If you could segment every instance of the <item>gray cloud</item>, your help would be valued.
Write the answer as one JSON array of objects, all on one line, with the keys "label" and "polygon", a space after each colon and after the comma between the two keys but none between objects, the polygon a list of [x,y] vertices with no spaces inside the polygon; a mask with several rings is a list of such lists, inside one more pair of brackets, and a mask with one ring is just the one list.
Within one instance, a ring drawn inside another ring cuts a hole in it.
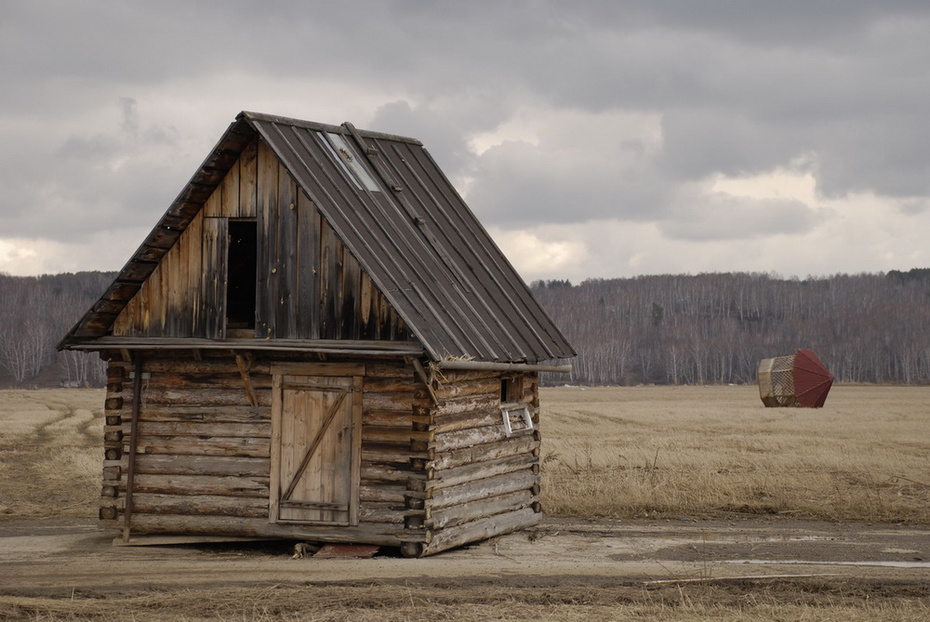
[{"label": "gray cloud", "polygon": [[[269,4],[232,0],[221,7],[178,0],[157,3],[39,0],[0,4],[0,78],[7,87],[0,101],[0,187],[0,237],[66,240],[95,231],[122,231],[154,222],[239,109],[255,109],[419,137],[487,224],[507,229],[600,221],[651,223],[673,240],[747,240],[762,235],[798,236],[817,227],[828,214],[792,197],[723,197],[694,189],[716,178],[762,175],[776,170],[812,174],[819,199],[838,201],[868,194],[895,206],[897,215],[925,227],[930,184],[930,87],[925,60],[930,57],[930,5],[922,1],[766,2],[755,0],[588,1],[568,4],[551,0],[422,4],[403,0],[339,3],[284,1]],[[767,220],[777,210],[791,215],[790,225]]]}]

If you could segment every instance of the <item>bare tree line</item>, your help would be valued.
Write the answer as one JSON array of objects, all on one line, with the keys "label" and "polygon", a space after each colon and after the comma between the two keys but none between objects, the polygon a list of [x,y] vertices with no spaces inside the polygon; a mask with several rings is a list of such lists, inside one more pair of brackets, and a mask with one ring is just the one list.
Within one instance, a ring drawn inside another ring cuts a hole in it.
[{"label": "bare tree line", "polygon": [[[868,383],[927,384],[930,374],[930,269],[875,274],[837,275],[822,278],[786,279],[774,275],[742,273],[646,276],[626,279],[589,279],[575,286],[567,281],[539,281],[532,284],[533,292],[579,352],[569,382],[595,385],[756,383],[756,368],[760,359],[794,353],[797,348],[812,348],[841,382]],[[97,386],[105,383],[104,369],[97,356],[74,352],[56,352],[55,345],[112,281],[113,273],[87,272],[33,277],[0,276],[0,384],[28,386],[38,381]],[[562,375],[544,379],[549,382],[566,382]]]},{"label": "bare tree line", "polygon": [[[786,279],[774,275],[741,273],[648,276],[624,279],[591,279],[574,286],[566,281],[538,281],[531,286],[537,297],[579,352],[570,382],[595,385],[756,383],[756,366],[762,358],[792,354],[799,348],[812,348],[841,382],[867,383],[922,384],[930,382],[930,269],[875,274],[837,275],[822,278]],[[547,382],[565,382],[564,378],[549,377]]]},{"label": "bare tree line", "polygon": [[57,352],[55,346],[63,336],[100,295],[113,279],[113,273],[83,272],[75,274],[45,275],[37,277],[15,277],[0,273],[0,376],[0,384],[20,386],[59,384],[70,386],[101,385],[106,383],[105,369],[99,357],[78,352]]}]

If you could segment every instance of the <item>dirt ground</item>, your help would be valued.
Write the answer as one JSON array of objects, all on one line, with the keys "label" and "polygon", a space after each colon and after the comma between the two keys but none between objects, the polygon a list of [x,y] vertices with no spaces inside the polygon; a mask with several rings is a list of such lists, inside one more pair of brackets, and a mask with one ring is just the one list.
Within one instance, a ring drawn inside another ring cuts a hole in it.
[{"label": "dirt ground", "polygon": [[[540,591],[562,602],[584,602],[633,589],[634,594],[666,592],[712,585],[730,595],[757,593],[763,585],[789,596],[795,605],[828,592],[832,604],[841,598],[908,601],[930,615],[930,528],[879,524],[801,522],[781,519],[682,520],[630,521],[548,519],[538,528],[422,559],[404,559],[387,549],[371,559],[292,558],[293,542],[200,543],[126,547],[112,545],[116,532],[100,530],[86,519],[17,520],[0,523],[0,618],[22,615],[31,619],[55,619],[54,610],[71,619],[91,611],[67,608],[68,603],[99,603],[160,593],[161,613],[168,615],[172,595],[211,594],[229,594],[232,599],[261,591],[327,587],[337,602],[363,585],[368,598],[384,598],[402,588],[421,601],[438,602],[455,594],[469,594],[472,601],[527,599]],[[182,619],[227,619],[221,613],[190,617],[190,602]],[[299,619],[342,619],[322,616]],[[409,614],[396,619],[421,619]],[[340,585],[350,591],[333,593]]]}]

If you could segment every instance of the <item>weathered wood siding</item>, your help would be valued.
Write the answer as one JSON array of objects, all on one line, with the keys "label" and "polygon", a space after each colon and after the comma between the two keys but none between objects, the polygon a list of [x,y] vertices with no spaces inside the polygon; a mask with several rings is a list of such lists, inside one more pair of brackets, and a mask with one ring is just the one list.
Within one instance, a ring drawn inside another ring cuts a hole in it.
[{"label": "weathered wood siding", "polygon": [[506,434],[501,413],[501,373],[475,371],[446,374],[436,391],[440,404],[434,409],[428,447],[427,481],[423,483],[425,494],[425,528],[431,532],[423,554],[429,554],[466,543],[537,524],[541,518],[539,499],[539,424],[538,379],[537,374],[523,374],[522,395],[515,400],[528,405],[534,424],[533,429]]},{"label": "weathered wood siding", "polygon": [[274,524],[269,522],[272,380],[271,364],[295,358],[255,358],[248,373],[257,405],[252,406],[234,357],[205,354],[201,360],[154,352],[144,360],[138,430],[132,430],[133,365],[116,361],[109,363],[102,496],[100,515],[103,526],[124,528],[131,435],[137,435],[130,533],[189,533],[310,538],[394,544],[425,538],[421,526],[425,512],[409,499],[418,496],[426,477],[425,464],[426,452],[419,448],[428,434],[421,429],[427,397],[412,368],[400,362],[364,362],[362,428],[358,526],[320,527]]},{"label": "weathered wood siding", "polygon": [[341,241],[307,195],[298,189],[297,183],[265,143],[257,139],[247,147],[196,216],[113,323],[113,335],[124,336],[225,338],[228,226],[229,219],[255,219],[257,230],[255,337],[266,338],[409,340],[409,330]]}]

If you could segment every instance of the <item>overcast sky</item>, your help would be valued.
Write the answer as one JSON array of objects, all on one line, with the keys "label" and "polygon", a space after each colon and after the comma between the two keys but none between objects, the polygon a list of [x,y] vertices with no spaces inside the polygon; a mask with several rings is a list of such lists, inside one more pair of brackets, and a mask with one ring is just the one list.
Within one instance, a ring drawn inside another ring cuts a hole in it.
[{"label": "overcast sky", "polygon": [[408,135],[421,139],[526,280],[736,271],[774,272],[787,277],[930,267],[930,4],[925,0],[774,0],[361,1],[1,0],[0,19],[0,272],[21,275],[121,268],[240,110],[249,110]]}]

